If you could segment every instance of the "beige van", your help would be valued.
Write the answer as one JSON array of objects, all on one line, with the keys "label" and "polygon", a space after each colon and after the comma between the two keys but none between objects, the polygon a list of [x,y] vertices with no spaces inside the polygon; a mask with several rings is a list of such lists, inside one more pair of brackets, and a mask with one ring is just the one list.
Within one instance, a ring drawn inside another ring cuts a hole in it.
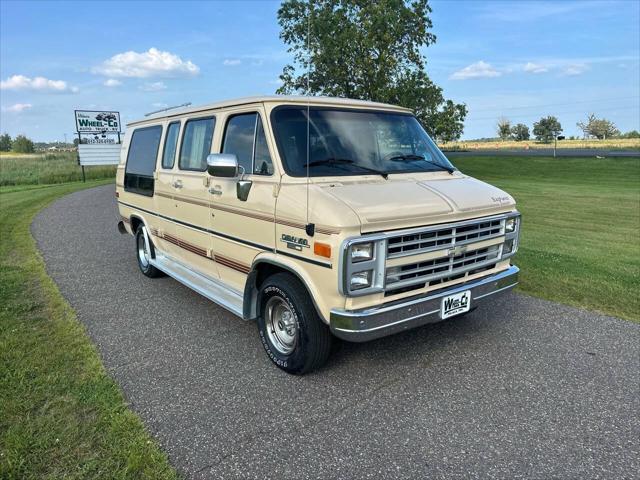
[{"label": "beige van", "polygon": [[520,217],[513,198],[497,188],[463,174],[448,161],[409,110],[391,105],[342,99],[273,96],[238,99],[202,106],[167,110],[129,124],[117,173],[116,193],[121,217],[118,230],[135,235],[136,256],[141,272],[149,278],[167,274],[244,319],[257,321],[260,338],[270,360],[287,372],[301,374],[320,367],[329,357],[333,337],[361,342],[464,314],[517,284],[518,268],[510,262],[518,247]]}]

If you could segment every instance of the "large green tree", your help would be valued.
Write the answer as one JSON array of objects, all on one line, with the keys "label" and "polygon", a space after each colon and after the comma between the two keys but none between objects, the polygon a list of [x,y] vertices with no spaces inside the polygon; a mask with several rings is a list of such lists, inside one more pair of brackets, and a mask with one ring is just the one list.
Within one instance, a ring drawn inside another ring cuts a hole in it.
[{"label": "large green tree", "polygon": [[9,134],[5,133],[0,136],[0,151],[2,151],[7,152],[11,150],[12,144],[12,140]]},{"label": "large green tree", "polygon": [[550,142],[563,131],[560,123],[555,116],[549,116],[540,119],[539,121],[534,123],[533,128],[533,133],[538,140],[546,143]]},{"label": "large green tree", "polygon": [[430,17],[431,9],[427,0],[308,0],[285,0],[278,11],[278,19],[281,29],[280,37],[289,47],[288,51],[293,54],[293,65],[286,65],[280,77],[282,84],[276,93],[291,94],[325,95],[375,101],[401,105],[412,109],[427,131],[440,141],[456,140],[462,135],[467,106],[445,99],[442,90],[430,80],[425,69],[426,58],[421,51],[436,41]]},{"label": "large green tree", "polygon": [[35,150],[33,141],[23,135],[19,135],[15,137],[12,143],[12,148],[14,152],[21,153],[33,153]]}]

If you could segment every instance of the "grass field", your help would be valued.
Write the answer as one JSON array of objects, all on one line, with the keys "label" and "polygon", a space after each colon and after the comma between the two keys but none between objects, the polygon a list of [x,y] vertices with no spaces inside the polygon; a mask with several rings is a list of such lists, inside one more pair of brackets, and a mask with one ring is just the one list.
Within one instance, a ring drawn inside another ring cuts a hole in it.
[{"label": "grass field", "polygon": [[45,271],[43,262],[37,251],[29,230],[32,217],[42,208],[56,198],[79,189],[106,183],[102,181],[51,186],[39,188],[21,187],[0,190],[0,479],[43,479],[130,478],[166,479],[175,478],[176,474],[155,442],[147,433],[138,417],[128,409],[119,388],[104,370],[97,352],[75,315]]},{"label": "grass field", "polygon": [[[23,154],[3,153],[0,157],[0,186],[53,184],[77,181],[82,180],[82,171],[76,160],[76,152],[61,152],[57,153],[35,154]],[[115,178],[116,166],[93,166],[84,168],[87,180],[93,180],[109,178]]]},{"label": "grass field", "polygon": [[[80,189],[105,183],[109,180],[34,187],[17,176],[17,186],[0,188],[0,479],[61,478],[139,478],[160,479],[177,477],[164,454],[145,430],[139,418],[129,410],[118,387],[105,371],[98,354],[72,310],[47,274],[28,229],[33,216],[54,199]],[[521,246],[515,262],[522,268],[520,291],[529,294],[640,322],[640,165],[640,158],[619,159],[520,157],[464,157],[454,162],[464,172],[503,188],[516,197],[523,219]]]},{"label": "grass field", "polygon": [[[489,142],[471,141],[450,142],[440,146],[445,150],[488,150],[535,149],[546,149],[553,148],[553,143],[541,143],[534,139],[527,141],[521,141],[517,142],[512,140],[506,141],[502,141],[498,140]],[[557,149],[563,149],[567,148],[574,149],[585,149],[640,150],[640,139],[618,139],[598,140],[594,139],[584,140],[581,139],[577,140],[563,140],[557,142]]]},{"label": "grass field", "polygon": [[502,157],[466,157],[454,159],[454,163],[464,172],[502,188],[514,196],[523,215],[521,246],[514,262],[522,268],[520,291],[529,294],[640,322],[640,198],[640,158],[599,159],[588,158]]}]

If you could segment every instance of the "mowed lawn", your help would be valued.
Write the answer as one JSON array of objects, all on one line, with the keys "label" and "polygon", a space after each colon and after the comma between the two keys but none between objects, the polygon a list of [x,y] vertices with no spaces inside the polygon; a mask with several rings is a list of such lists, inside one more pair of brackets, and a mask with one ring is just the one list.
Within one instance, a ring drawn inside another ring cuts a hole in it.
[{"label": "mowed lawn", "polygon": [[522,269],[519,290],[525,293],[640,322],[640,158],[560,158],[516,157],[452,157],[452,161],[464,172],[502,188],[515,197],[523,217],[521,245],[514,262]]},{"label": "mowed lawn", "polygon": [[[62,297],[52,280],[47,276],[29,229],[33,216],[42,208],[55,199],[77,190],[114,181],[67,184],[42,187],[17,187],[0,189],[0,479],[71,479],[104,478],[159,479],[176,478],[176,474],[157,444],[146,431],[140,420],[127,406],[119,388],[106,372],[95,348],[71,308]],[[77,268],[70,257],[70,268]]]}]

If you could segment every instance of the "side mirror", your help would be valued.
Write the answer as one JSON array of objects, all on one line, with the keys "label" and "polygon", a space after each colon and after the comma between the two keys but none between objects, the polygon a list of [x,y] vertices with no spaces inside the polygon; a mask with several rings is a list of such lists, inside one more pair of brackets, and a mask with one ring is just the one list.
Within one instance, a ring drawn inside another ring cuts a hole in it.
[{"label": "side mirror", "polygon": [[226,154],[223,153],[219,154],[211,154],[207,156],[207,171],[209,175],[217,177],[235,178],[239,175],[239,170],[237,156],[234,154]]}]

